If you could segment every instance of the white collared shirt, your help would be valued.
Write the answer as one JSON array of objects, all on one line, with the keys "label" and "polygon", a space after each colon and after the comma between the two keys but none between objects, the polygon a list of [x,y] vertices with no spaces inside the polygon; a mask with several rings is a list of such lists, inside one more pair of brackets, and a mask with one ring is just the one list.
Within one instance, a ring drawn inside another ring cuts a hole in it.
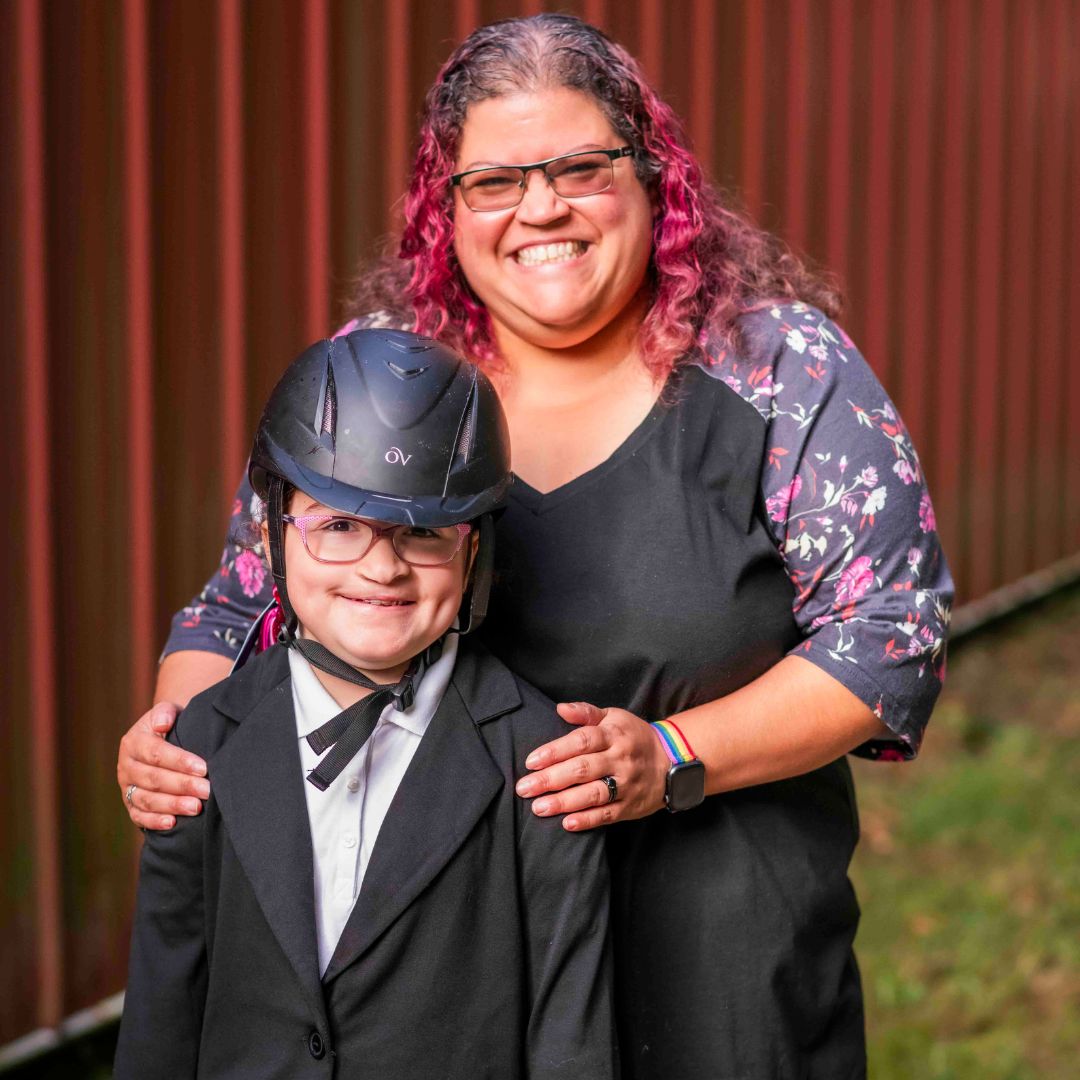
[{"label": "white collared shirt", "polygon": [[456,657],[458,634],[452,633],[446,637],[441,658],[426,671],[417,687],[413,707],[402,713],[391,703],[385,707],[370,738],[326,791],[320,791],[305,778],[321,759],[307,744],[306,736],[342,711],[340,707],[318,679],[311,665],[293,648],[288,652],[292,681],[293,699],[314,857],[315,910],[320,974],[325,972],[361,888],[370,857],[387,810],[449,683]]}]

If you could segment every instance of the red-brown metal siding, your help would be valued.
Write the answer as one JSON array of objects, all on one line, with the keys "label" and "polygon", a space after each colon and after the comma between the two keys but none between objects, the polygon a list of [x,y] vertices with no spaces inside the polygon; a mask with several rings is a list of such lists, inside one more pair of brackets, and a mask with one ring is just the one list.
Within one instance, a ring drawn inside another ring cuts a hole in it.
[{"label": "red-brown metal siding", "polygon": [[[127,528],[119,534],[126,537],[129,563],[130,602],[127,613],[131,628],[131,690],[138,697],[151,693],[151,675],[155,646],[155,617],[153,587],[155,525],[156,521],[153,378],[154,358],[154,308],[151,239],[153,224],[150,201],[149,59],[145,0],[123,0],[123,130],[124,134],[123,177],[123,251],[126,298],[124,353],[128,378],[126,408],[129,449],[127,455]],[[105,533],[114,540],[117,529]]]},{"label": "red-brown metal siding", "polygon": [[2,584],[15,613],[2,620],[4,735],[0,766],[1,1047],[121,988],[136,845],[113,780],[117,738],[144,706],[169,616],[212,570],[255,418],[277,374],[300,347],[334,327],[358,261],[398,222],[422,93],[453,43],[479,22],[545,9],[573,10],[605,27],[634,51],[681,116],[703,161],[762,221],[839,274],[849,299],[845,323],[899,404],[922,451],[947,549],[965,602],[1076,555],[1080,546],[1080,370],[1070,345],[1068,311],[1080,311],[1080,249],[1079,0],[740,0],[734,2],[435,0],[158,0],[0,4],[0,266],[0,315],[12,334],[0,386],[10,511]]},{"label": "red-brown metal siding", "polygon": [[221,505],[228,505],[235,492],[235,482],[229,478],[240,467],[247,449],[245,418],[245,313],[246,305],[244,179],[244,111],[243,88],[244,56],[240,0],[218,0],[217,20],[217,103],[216,142],[218,189],[216,223],[220,301],[220,326],[217,356],[222,424],[219,487]]},{"label": "red-brown metal siding", "polygon": [[53,566],[56,536],[48,496],[55,435],[50,415],[47,241],[45,231],[43,68],[41,13],[30,0],[20,0],[17,11],[19,123],[18,128],[19,186],[22,203],[19,263],[13,267],[24,287],[21,299],[23,349],[21,369],[24,417],[21,448],[25,471],[24,506],[8,518],[9,527],[25,521],[25,578],[29,651],[25,656],[30,709],[23,715],[30,728],[29,753],[20,759],[29,763],[30,804],[32,843],[29,881],[21,875],[22,866],[13,868],[15,880],[29,889],[18,901],[10,924],[15,930],[31,911],[37,918],[27,926],[37,943],[35,979],[33,995],[29,995],[43,1024],[55,1023],[62,1018],[61,904],[57,761],[57,672],[53,645],[58,621]]},{"label": "red-brown metal siding", "polygon": [[935,509],[941,534],[950,538],[954,574],[960,577],[960,566],[956,559],[963,518],[960,496],[964,477],[965,435],[972,418],[966,395],[968,317],[973,291],[970,269],[971,202],[968,195],[972,170],[971,81],[977,58],[971,44],[971,5],[955,3],[948,6],[941,28],[942,54],[951,58],[941,76],[940,131],[937,143],[940,171],[935,193],[940,216],[933,218],[939,238],[935,253],[937,312],[929,346],[936,374],[934,422],[922,435],[924,455],[932,451],[935,468]]}]

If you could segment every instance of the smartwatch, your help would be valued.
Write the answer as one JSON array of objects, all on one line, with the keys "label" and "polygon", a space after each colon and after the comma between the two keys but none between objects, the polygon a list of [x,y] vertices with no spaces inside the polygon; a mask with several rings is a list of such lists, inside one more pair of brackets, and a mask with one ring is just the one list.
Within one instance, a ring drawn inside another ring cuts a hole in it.
[{"label": "smartwatch", "polygon": [[659,739],[671,763],[666,779],[665,790],[665,805],[670,812],[677,812],[693,808],[700,804],[704,798],[705,770],[703,763],[696,756],[680,729],[670,719],[651,724]]}]

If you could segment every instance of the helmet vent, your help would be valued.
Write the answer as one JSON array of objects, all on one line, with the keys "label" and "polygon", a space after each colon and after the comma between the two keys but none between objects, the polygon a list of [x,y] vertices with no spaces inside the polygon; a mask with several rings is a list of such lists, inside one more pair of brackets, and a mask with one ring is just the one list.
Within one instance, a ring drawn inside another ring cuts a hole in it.
[{"label": "helmet vent", "polygon": [[456,451],[456,456],[467,462],[472,441],[472,416],[466,416]]},{"label": "helmet vent", "polygon": [[451,472],[464,467],[468,464],[472,447],[477,418],[477,398],[475,384],[470,390],[469,396],[464,409],[460,430],[451,467]]},{"label": "helmet vent", "polygon": [[325,435],[334,436],[336,416],[336,391],[332,366],[328,366],[327,375],[327,380],[323,404],[320,434]]}]

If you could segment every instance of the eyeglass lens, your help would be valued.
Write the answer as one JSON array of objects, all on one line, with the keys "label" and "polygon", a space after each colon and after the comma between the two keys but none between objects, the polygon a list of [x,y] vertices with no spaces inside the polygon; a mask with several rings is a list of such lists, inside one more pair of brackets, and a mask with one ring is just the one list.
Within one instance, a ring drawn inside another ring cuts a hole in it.
[{"label": "eyeglass lens", "polygon": [[[560,158],[544,166],[543,171],[557,194],[563,197],[574,198],[598,193],[610,187],[613,181],[613,163],[606,154],[585,152]],[[522,201],[526,181],[525,170],[520,167],[506,166],[476,171],[462,178],[461,187],[466,204],[473,210],[489,210],[509,208]]]},{"label": "eyeglass lens", "polygon": [[[319,561],[348,563],[357,561],[365,555],[373,544],[374,530],[368,524],[357,519],[343,517],[323,518],[312,517],[305,520],[302,533],[307,551]],[[403,561],[418,566],[442,565],[452,560],[461,545],[463,533],[457,526],[434,528],[402,525],[393,528],[389,533],[394,550]]]}]

